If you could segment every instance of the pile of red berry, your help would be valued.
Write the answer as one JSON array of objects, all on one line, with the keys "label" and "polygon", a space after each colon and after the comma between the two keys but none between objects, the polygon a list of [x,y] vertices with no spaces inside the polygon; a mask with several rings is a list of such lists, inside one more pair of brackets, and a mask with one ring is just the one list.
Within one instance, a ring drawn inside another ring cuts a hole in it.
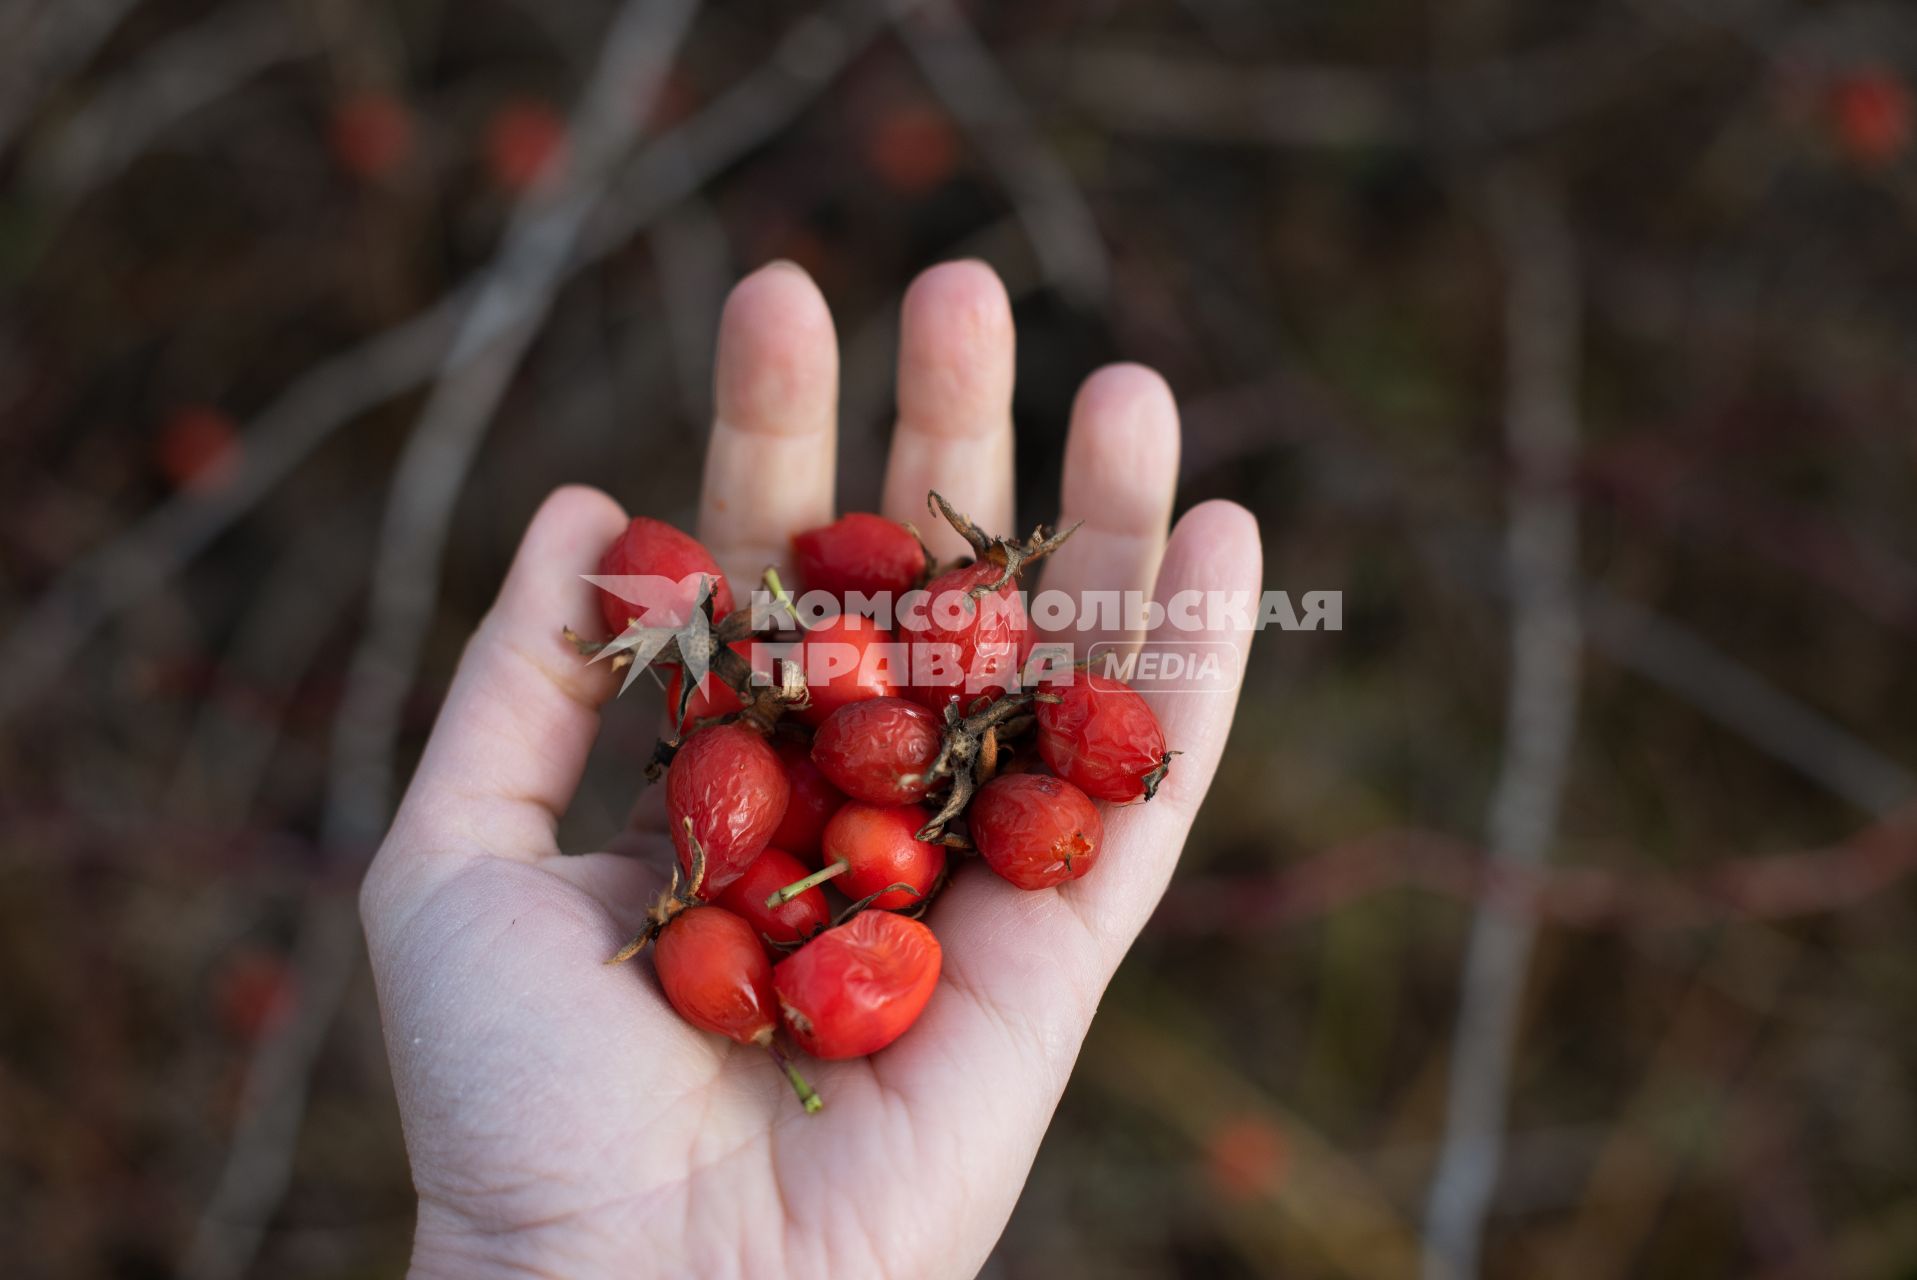
[{"label": "pile of red berry", "polygon": [[[1069,537],[1041,529],[1022,542],[986,535],[933,494],[931,501],[976,552],[957,566],[937,567],[911,526],[857,513],[793,539],[794,562],[810,608],[824,592],[837,611],[805,624],[773,569],[765,583],[784,610],[768,610],[757,629],[700,542],[656,520],[638,517],[603,557],[601,574],[688,584],[687,599],[664,611],[678,630],[665,643],[621,596],[602,589],[603,617],[614,639],[578,647],[623,665],[642,651],[667,672],[669,738],[660,743],[651,773],[662,769],[679,870],[640,934],[614,960],[624,960],[653,942],[658,979],[675,1010],[697,1027],[772,1051],[810,1112],[822,1104],[779,1048],[780,1027],[806,1052],[826,1060],[873,1054],[903,1035],[929,1003],[940,971],[941,946],[921,918],[950,873],[949,858],[969,852],[1020,889],[1042,890],[1089,873],[1103,845],[1099,802],[1122,804],[1149,799],[1170,765],[1162,731],[1147,703],[1124,683],[1069,666],[1026,684],[1036,637],[1018,590],[1021,570]],[[690,689],[679,674],[695,646],[711,671]],[[704,612],[710,631],[683,627],[694,608]],[[876,604],[904,642],[872,616]]]}]

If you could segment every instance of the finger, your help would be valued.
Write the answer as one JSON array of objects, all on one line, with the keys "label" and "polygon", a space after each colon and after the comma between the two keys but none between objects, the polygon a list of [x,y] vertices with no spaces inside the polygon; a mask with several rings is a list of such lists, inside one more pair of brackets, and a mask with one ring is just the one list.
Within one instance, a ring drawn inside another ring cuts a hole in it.
[{"label": "finger", "polygon": [[774,262],[751,275],[734,288],[724,310],[717,347],[715,375],[715,420],[707,452],[697,534],[715,556],[742,604],[767,564],[788,568],[791,535],[832,520],[836,461],[838,352],[830,311],[814,282],[794,263]]},{"label": "finger", "polygon": [[890,518],[914,523],[941,560],[970,552],[963,539],[927,510],[927,492],[935,489],[983,528],[993,533],[1011,533],[1013,444],[1011,409],[1015,362],[1015,343],[1009,299],[996,274],[982,262],[959,261],[928,269],[911,284],[903,302],[897,379],[898,419],[891,447],[881,510]]},{"label": "finger", "polygon": [[[1222,678],[1201,688],[1184,688],[1171,681],[1137,684],[1161,725],[1168,748],[1180,752],[1152,801],[1104,810],[1106,854],[1086,878],[1059,887],[1059,895],[1076,911],[1096,940],[1106,973],[1115,968],[1162,896],[1192,823],[1210,785],[1232,724],[1252,631],[1218,617],[1219,628],[1182,629],[1179,617],[1169,614],[1148,639],[1152,655],[1166,660],[1162,669],[1190,668],[1202,659],[1214,659]],[[1187,591],[1222,597],[1238,595],[1254,617],[1262,581],[1262,551],[1255,517],[1234,502],[1210,501],[1188,511],[1172,534],[1152,597],[1162,604]],[[1201,612],[1200,623],[1213,620]]]},{"label": "finger", "polygon": [[1094,591],[1145,594],[1151,590],[1165,546],[1178,473],[1179,425],[1176,404],[1163,378],[1144,365],[1124,364],[1105,367],[1084,382],[1074,404],[1065,453],[1059,528],[1080,527],[1048,560],[1043,573],[1043,590],[1063,592],[1071,602],[1074,625],[1050,638],[1072,642],[1079,657],[1101,653],[1114,644],[1128,648],[1141,637],[1121,626],[1087,626],[1112,615],[1088,615],[1086,594]]},{"label": "finger", "polygon": [[553,833],[577,786],[599,724],[599,707],[619,686],[607,664],[587,664],[561,636],[563,627],[595,631],[599,609],[593,588],[580,576],[594,570],[604,549],[625,528],[627,517],[618,504],[599,490],[572,485],[551,494],[531,520],[498,597],[469,642],[387,844],[399,857],[415,852],[448,859],[481,852],[526,859],[556,852]]},{"label": "finger", "polygon": [[[923,1017],[936,1027],[894,1049],[901,1079],[930,1068],[909,1056],[954,1043],[996,1046],[1008,1059],[970,1073],[990,1080],[1029,1079],[1040,1085],[1038,1104],[1047,1112],[1062,1088],[1104,987],[1166,888],[1195,813],[1211,781],[1236,709],[1236,675],[1230,688],[1206,693],[1166,692],[1150,697],[1171,747],[1183,751],[1153,801],[1122,808],[1103,807],[1105,846],[1091,874],[1050,891],[1021,891],[980,866],[964,867],[933,907],[933,924],[944,946],[946,981]],[[1210,501],[1185,514],[1171,536],[1154,595],[1162,601],[1183,590],[1257,591],[1263,567],[1254,518],[1235,504]],[[1180,632],[1169,622],[1152,636],[1154,648],[1196,654],[1224,645],[1240,671],[1250,638],[1248,630]]]}]

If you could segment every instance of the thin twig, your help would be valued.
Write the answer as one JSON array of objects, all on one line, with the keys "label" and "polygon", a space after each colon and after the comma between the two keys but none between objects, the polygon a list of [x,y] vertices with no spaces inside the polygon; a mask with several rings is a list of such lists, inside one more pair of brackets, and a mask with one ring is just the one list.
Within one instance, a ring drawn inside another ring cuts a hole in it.
[{"label": "thin twig", "polygon": [[0,647],[0,720],[52,687],[55,678],[103,625],[146,604],[204,549],[254,507],[326,441],[340,424],[418,385],[443,356],[466,305],[466,293],[450,294],[432,307],[308,371],[261,413],[244,435],[239,464],[225,486],[207,493],[188,491],[170,499],[98,549],[74,563],[37,600]]},{"label": "thin twig", "polygon": [[[244,433],[240,464],[228,485],[210,495],[184,494],[169,501],[60,574],[0,645],[0,722],[55,685],[55,678],[104,624],[145,604],[344,424],[362,412],[419,386],[437,371],[478,290],[470,280],[424,311],[323,363],[297,380]],[[716,102],[653,144],[631,163],[592,222],[572,268],[577,270],[626,245],[664,211],[783,128],[837,77],[883,26],[870,0],[844,0],[795,24],[767,61]]]},{"label": "thin twig", "polygon": [[[504,243],[453,343],[438,382],[400,459],[389,494],[376,555],[369,620],[354,653],[335,722],[321,843],[329,852],[357,858],[372,848],[390,817],[403,704],[416,676],[426,631],[435,612],[447,529],[485,428],[552,304],[591,214],[611,185],[616,166],[630,148],[691,22],[698,0],[628,0],[614,19],[600,58],[568,122],[568,156],[516,206]],[[288,1184],[314,1060],[340,1004],[357,955],[357,916],[348,904],[322,897],[306,915],[298,947],[306,1003],[287,1034],[264,1043],[247,1081],[247,1103],[221,1178],[201,1221],[186,1269],[193,1276],[229,1277],[245,1271]]]},{"label": "thin twig", "polygon": [[129,68],[91,96],[84,106],[62,125],[32,166],[33,180],[59,198],[70,201],[113,178],[167,130],[189,114],[230,93],[268,67],[299,54],[313,42],[295,12],[278,3],[257,3],[237,10],[218,9],[201,22],[159,43]]},{"label": "thin twig", "polygon": [[[1154,921],[1154,930],[1170,936],[1264,935],[1332,914],[1374,895],[1408,889],[1437,894],[1474,907],[1490,899],[1506,910],[1529,909],[1537,920],[1558,927],[1648,935],[1786,920],[1848,911],[1882,898],[1917,873],[1917,808],[1905,808],[1829,846],[1790,851],[1726,856],[1685,872],[1629,870],[1603,864],[1568,867],[1494,865],[1476,845],[1435,832],[1414,829],[1375,831],[1335,845],[1278,872],[1192,879],[1173,886]],[[1591,861],[1622,863],[1633,851],[1596,846]]]},{"label": "thin twig", "polygon": [[[1506,570],[1511,592],[1511,662],[1504,753],[1489,812],[1489,857],[1495,867],[1534,867],[1545,859],[1553,842],[1574,733],[1581,634],[1577,606],[1577,514],[1570,479],[1575,460],[1581,307],[1574,245],[1559,202],[1526,179],[1506,174],[1490,186],[1490,210],[1507,276],[1505,428],[1513,463],[1506,534]],[[1425,1275],[1431,1280],[1460,1280],[1477,1275],[1484,1219],[1497,1181],[1519,1008],[1535,927],[1530,910],[1486,898],[1474,913],[1451,1060],[1444,1137],[1427,1205]]]},{"label": "thin twig", "polygon": [[280,555],[233,626],[232,639],[213,667],[216,677],[179,752],[170,788],[174,810],[236,825],[244,824],[273,758],[298,687],[337,630],[337,623],[361,588],[371,511],[368,503],[350,503],[299,535],[293,546]]},{"label": "thin twig", "polygon": [[1627,24],[1565,42],[1418,75],[1395,75],[1357,66],[1291,63],[1248,66],[1225,59],[1103,44],[1080,44],[1067,51],[1045,50],[1016,64],[1023,75],[1050,71],[1067,98],[1109,130],[1170,139],[1258,143],[1287,148],[1426,147],[1438,139],[1440,127],[1481,144],[1511,143],[1577,122],[1628,94],[1642,93],[1647,79],[1665,67],[1676,73],[1691,65],[1678,55],[1701,38],[1698,32]]},{"label": "thin twig", "polygon": [[[1917,775],[1840,724],[1781,689],[1688,626],[1600,585],[1587,582],[1578,591],[1584,638],[1590,649],[1651,680],[1758,750],[1868,814],[1881,818],[1917,797]],[[1194,406],[1187,421],[1282,422],[1287,429],[1257,440],[1230,434],[1187,451],[1212,467],[1260,451],[1273,440],[1310,449],[1342,489],[1403,508],[1424,532],[1411,549],[1449,583],[1495,595],[1508,595],[1511,585],[1498,575],[1496,543],[1481,526],[1442,510],[1375,447],[1367,446],[1365,423],[1342,408],[1328,390],[1294,371],[1249,383],[1240,393],[1217,395]]]},{"label": "thin twig", "polygon": [[659,220],[652,236],[653,257],[683,415],[696,421],[710,414],[713,356],[721,306],[731,269],[731,247],[725,226],[708,200],[693,194]]},{"label": "thin twig", "polygon": [[1109,286],[1110,265],[1096,219],[1066,164],[1038,133],[1016,89],[981,38],[951,0],[930,0],[901,8],[897,31],[935,92],[978,143],[982,154],[999,172],[1030,238],[1046,278],[1083,306],[1103,301]]},{"label": "thin twig", "polygon": [[0,69],[0,151],[4,151],[18,130],[50,90],[87,63],[135,6],[138,0],[44,0],[34,12],[23,14],[18,22],[9,21],[0,32],[0,45],[13,54]]}]

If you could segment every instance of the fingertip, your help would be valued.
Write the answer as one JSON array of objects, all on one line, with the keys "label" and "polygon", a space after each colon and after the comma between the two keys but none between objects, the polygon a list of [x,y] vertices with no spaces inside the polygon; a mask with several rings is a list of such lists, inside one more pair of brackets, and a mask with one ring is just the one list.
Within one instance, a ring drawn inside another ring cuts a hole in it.
[{"label": "fingertip", "polygon": [[1130,533],[1165,528],[1175,492],[1180,449],[1180,429],[1176,401],[1163,377],[1145,365],[1126,363],[1104,367],[1085,380],[1075,400],[1066,450],[1062,504],[1067,519],[1085,519],[1091,526]]},{"label": "fingertip", "polygon": [[589,531],[595,533],[611,530],[615,533],[629,521],[628,514],[620,503],[604,491],[590,484],[568,483],[552,490],[536,510],[528,526],[528,539],[538,532],[542,535]]},{"label": "fingertip", "polygon": [[989,264],[977,259],[961,259],[935,265],[921,272],[908,287],[902,306],[905,322],[938,323],[959,336],[995,334],[1009,328],[1011,316],[1009,295],[998,274]]},{"label": "fingertip", "polygon": [[492,613],[517,618],[544,611],[549,622],[571,622],[574,626],[589,621],[560,616],[564,611],[576,609],[580,601],[592,598],[577,580],[579,575],[594,571],[607,546],[625,529],[629,518],[621,504],[600,489],[584,484],[567,484],[550,492],[530,519]]},{"label": "fingertip", "polygon": [[1180,517],[1174,526],[1161,579],[1174,578],[1189,586],[1255,586],[1262,581],[1262,543],[1257,518],[1241,504],[1225,499],[1211,499],[1197,504]]},{"label": "fingertip", "polygon": [[715,372],[715,404],[719,420],[756,434],[808,434],[835,411],[837,375],[837,342],[829,308],[819,288],[802,268],[781,259],[761,267],[733,288],[721,317]]},{"label": "fingertip", "polygon": [[966,260],[942,263],[921,273],[909,287],[902,304],[898,391],[900,415],[917,430],[941,436],[978,436],[1002,430],[1010,406],[1014,368],[1014,333],[1009,295],[995,271],[982,261]]}]

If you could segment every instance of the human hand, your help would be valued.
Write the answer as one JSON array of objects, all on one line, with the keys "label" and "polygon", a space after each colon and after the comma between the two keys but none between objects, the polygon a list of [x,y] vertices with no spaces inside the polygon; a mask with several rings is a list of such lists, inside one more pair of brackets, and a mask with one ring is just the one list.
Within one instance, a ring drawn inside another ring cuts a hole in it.
[{"label": "human hand", "polygon": [[[598,617],[587,574],[628,518],[613,500],[593,489],[562,488],[535,515],[497,600],[471,640],[418,770],[360,898],[419,1203],[414,1274],[971,1276],[985,1260],[1012,1210],[1106,983],[1162,894],[1228,733],[1236,694],[1160,696],[1151,701],[1179,758],[1153,802],[1105,812],[1105,847],[1094,874],[1048,891],[1022,892],[979,865],[961,864],[927,916],[945,951],[941,983],[920,1020],[899,1042],[868,1059],[801,1063],[827,1105],[807,1116],[767,1055],[691,1028],[668,1006],[647,966],[600,963],[638,928],[672,858],[670,841],[645,818],[604,852],[562,857],[555,837],[618,677],[580,661],[558,633]],[[787,557],[790,534],[833,518],[838,352],[820,293],[799,269],[775,263],[740,283],[726,306],[717,359],[716,410],[696,531],[739,588]],[[1166,537],[1179,451],[1176,410],[1162,379],[1138,366],[1112,366],[1087,379],[1073,411],[1065,457],[1061,523],[1086,522],[1044,568],[1045,589],[1096,590],[1259,590],[1261,555],[1253,518],[1224,501],[1194,507]],[[903,304],[898,413],[881,511],[920,524],[943,559],[965,550],[949,529],[927,527],[924,495],[935,487],[985,528],[1011,532],[1013,331],[1005,291],[987,267],[955,262],[924,273]],[[1248,643],[1247,634],[1166,631],[1154,639],[1175,645]],[[1075,644],[1122,636],[1071,632]]]}]

